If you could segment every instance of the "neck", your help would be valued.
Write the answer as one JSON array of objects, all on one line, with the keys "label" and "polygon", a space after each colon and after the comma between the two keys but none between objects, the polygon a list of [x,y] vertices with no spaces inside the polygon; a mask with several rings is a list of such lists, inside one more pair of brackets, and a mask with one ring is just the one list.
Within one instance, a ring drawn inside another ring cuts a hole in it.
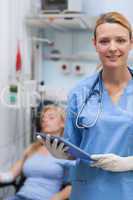
[{"label": "neck", "polygon": [[113,102],[116,103],[118,102],[120,98],[123,93],[124,90],[127,85],[129,80],[132,79],[132,76],[130,72],[127,67],[125,69],[119,70],[121,69],[112,70],[108,71],[110,70],[103,70],[102,77],[102,78],[104,82],[105,88],[107,89],[108,93],[110,96]]},{"label": "neck", "polygon": [[126,84],[130,79],[131,81],[132,77],[130,73],[130,72],[127,67],[123,69],[117,69],[111,70],[107,69],[103,69],[102,77],[105,84],[118,85],[124,84],[124,83]]}]

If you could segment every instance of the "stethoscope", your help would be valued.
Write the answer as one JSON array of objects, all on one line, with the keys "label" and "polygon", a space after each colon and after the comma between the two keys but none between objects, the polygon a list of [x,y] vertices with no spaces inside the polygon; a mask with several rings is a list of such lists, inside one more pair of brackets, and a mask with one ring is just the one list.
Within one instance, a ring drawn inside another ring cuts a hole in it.
[{"label": "stethoscope", "polygon": [[[102,108],[102,102],[103,90],[102,75],[102,69],[98,74],[98,75],[95,80],[89,91],[89,93],[82,105],[80,110],[77,115],[76,120],[76,127],[81,129],[84,128],[89,128],[95,126],[96,123],[99,118],[100,114],[101,116]],[[82,123],[82,126],[79,122],[79,119],[81,114],[87,103],[90,99],[92,96],[96,95],[98,96],[98,101],[97,99],[98,104],[98,108],[97,110],[95,119],[89,123],[87,125]],[[131,72],[131,74],[133,78],[133,70],[129,68],[128,67],[130,74]],[[98,85],[98,87],[96,90],[96,86]]]}]

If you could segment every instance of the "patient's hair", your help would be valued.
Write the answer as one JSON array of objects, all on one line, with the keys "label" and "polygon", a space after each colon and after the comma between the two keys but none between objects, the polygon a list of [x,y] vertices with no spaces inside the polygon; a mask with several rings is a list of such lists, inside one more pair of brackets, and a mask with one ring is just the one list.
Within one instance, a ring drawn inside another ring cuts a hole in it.
[{"label": "patient's hair", "polygon": [[[65,125],[65,119],[66,117],[64,108],[60,106],[49,104],[51,105],[44,106],[41,112],[40,119],[40,124],[42,124],[42,121],[44,114],[45,113],[50,110],[54,110],[55,112],[59,114],[61,119],[64,123]],[[39,148],[42,144],[43,145],[41,141],[38,140],[32,144],[28,152],[28,156],[30,156],[36,152]],[[61,131],[61,135],[62,137],[64,130],[64,126]]]},{"label": "patient's hair", "polygon": [[[64,108],[60,106],[54,105],[46,105],[48,106],[44,106],[44,108],[42,110],[40,117],[40,124],[42,124],[42,121],[44,114],[45,113],[50,110],[53,110],[60,115],[60,117],[63,123],[65,124],[65,117],[66,117]],[[61,135],[63,135],[64,130],[64,126],[61,131]]]}]

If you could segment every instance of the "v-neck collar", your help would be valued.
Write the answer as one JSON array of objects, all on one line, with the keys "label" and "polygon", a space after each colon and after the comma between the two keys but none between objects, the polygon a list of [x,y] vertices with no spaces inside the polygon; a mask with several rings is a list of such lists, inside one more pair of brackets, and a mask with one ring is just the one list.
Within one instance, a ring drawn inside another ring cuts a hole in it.
[{"label": "v-neck collar", "polygon": [[108,91],[106,87],[105,86],[104,82],[102,81],[103,90],[103,94],[105,97],[105,102],[108,98],[108,100],[112,106],[117,106],[121,105],[121,104],[123,101],[123,97],[126,97],[124,96],[131,92],[133,92],[133,79],[132,79],[130,80],[129,80],[126,86],[123,90],[123,92],[120,96],[118,101],[115,103],[113,102],[111,96],[110,96]]}]

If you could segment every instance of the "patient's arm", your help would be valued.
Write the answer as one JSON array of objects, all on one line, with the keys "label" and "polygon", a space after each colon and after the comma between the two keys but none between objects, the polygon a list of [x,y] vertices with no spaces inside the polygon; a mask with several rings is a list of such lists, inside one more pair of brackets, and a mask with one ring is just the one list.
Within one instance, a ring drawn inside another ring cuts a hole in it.
[{"label": "patient's arm", "polygon": [[11,169],[5,172],[0,172],[0,183],[9,183],[15,180],[17,176],[19,176],[21,174],[22,170],[23,162],[24,162],[22,158],[21,160],[18,160],[11,168]]},{"label": "patient's arm", "polygon": [[21,159],[17,161],[16,162],[11,168],[11,169],[5,172],[0,172],[0,183],[9,183],[15,180],[17,176],[21,175],[24,162],[26,159],[28,155],[29,150],[31,148],[29,148],[27,149],[26,149]]},{"label": "patient's arm", "polygon": [[65,186],[61,191],[60,191],[53,196],[50,200],[65,200],[69,198],[71,193],[72,186],[70,185]]}]

